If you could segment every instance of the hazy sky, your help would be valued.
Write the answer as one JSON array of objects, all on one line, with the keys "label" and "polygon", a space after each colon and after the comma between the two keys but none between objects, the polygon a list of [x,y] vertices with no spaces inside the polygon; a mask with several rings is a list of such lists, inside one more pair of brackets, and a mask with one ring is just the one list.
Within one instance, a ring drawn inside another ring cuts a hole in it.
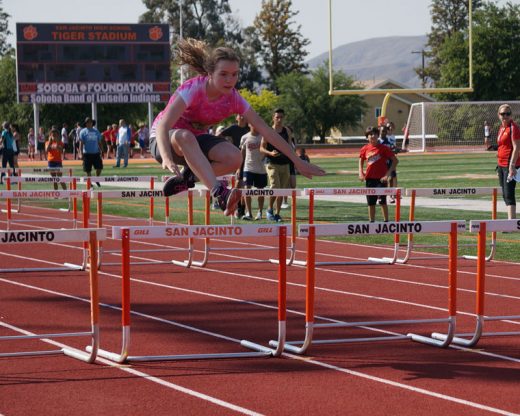
[{"label": "hazy sky", "polygon": [[[376,37],[403,35],[422,35],[429,32],[431,23],[429,12],[430,0],[333,0],[333,46]],[[135,23],[140,15],[146,10],[141,0],[3,0],[3,8],[10,16],[10,29],[14,34],[15,22],[46,22],[59,23],[63,22],[78,23]],[[292,0],[294,10],[299,12],[295,19],[301,27],[302,35],[311,41],[308,49],[310,58],[328,51],[328,0]],[[251,25],[260,8],[262,0],[229,0],[232,9],[241,21],[243,26]],[[15,40],[13,35],[11,42],[14,46]],[[512,3],[520,3],[516,0]]]}]

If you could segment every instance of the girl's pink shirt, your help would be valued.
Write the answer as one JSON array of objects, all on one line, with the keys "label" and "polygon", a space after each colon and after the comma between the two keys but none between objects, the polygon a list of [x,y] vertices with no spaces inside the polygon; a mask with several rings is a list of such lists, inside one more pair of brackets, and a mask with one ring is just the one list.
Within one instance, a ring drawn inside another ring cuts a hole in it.
[{"label": "girl's pink shirt", "polygon": [[237,114],[244,114],[250,107],[249,103],[243,98],[235,88],[228,94],[223,95],[214,101],[209,101],[206,92],[206,87],[209,76],[198,76],[183,83],[175,92],[170,99],[165,109],[156,116],[150,134],[151,138],[156,136],[156,128],[159,122],[168,108],[174,101],[177,97],[181,97],[186,105],[186,109],[171,129],[186,129],[197,135],[208,133],[209,127],[218,123],[232,115]]}]

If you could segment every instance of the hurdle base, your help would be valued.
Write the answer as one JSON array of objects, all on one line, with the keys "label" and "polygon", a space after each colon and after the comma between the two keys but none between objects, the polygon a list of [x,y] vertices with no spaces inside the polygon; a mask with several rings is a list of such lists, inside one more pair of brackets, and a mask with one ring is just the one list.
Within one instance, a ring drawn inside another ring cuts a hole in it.
[{"label": "hurdle base", "polygon": [[126,361],[131,362],[161,361],[169,361],[192,360],[219,359],[242,358],[247,358],[264,357],[272,355],[270,350],[269,353],[257,351],[253,352],[227,353],[201,354],[172,355],[144,356],[131,356],[127,357]]},{"label": "hurdle base", "polygon": [[63,354],[72,358],[88,363],[92,363],[95,361],[97,354],[97,346],[90,350],[92,351],[92,352],[88,354],[78,349],[70,347],[67,347],[62,349]]},{"label": "hurdle base", "polygon": [[387,257],[379,258],[370,257],[366,260],[377,264],[391,264],[395,263],[395,260],[392,258]]},{"label": "hurdle base", "polygon": [[63,350],[51,350],[47,351],[29,351],[25,352],[7,353],[0,353],[0,358],[9,357],[31,356],[50,355],[61,355],[63,354]]},{"label": "hurdle base", "polygon": [[37,268],[20,268],[14,269],[16,268],[6,269],[0,269],[0,273],[5,273],[28,272],[39,272],[62,271],[83,271],[86,269],[79,265],[72,264],[68,263],[64,263],[63,267],[59,267]]}]

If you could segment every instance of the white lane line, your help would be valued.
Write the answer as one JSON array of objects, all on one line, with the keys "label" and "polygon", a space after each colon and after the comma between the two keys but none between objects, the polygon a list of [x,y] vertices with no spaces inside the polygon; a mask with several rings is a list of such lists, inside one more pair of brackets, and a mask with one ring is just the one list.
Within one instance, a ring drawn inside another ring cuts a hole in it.
[{"label": "white lane line", "polygon": [[[185,394],[211,403],[242,414],[250,416],[262,416],[262,414],[251,410],[200,392],[162,379],[144,372],[125,366],[113,362],[97,356],[97,361],[124,372],[134,375],[143,379],[163,386],[168,388]],[[25,335],[36,335],[36,334],[22,329],[4,322],[0,322],[0,326],[1,326]],[[48,339],[42,339],[41,341],[60,348],[66,348],[67,345]]]},{"label": "white lane line", "polygon": [[483,410],[502,415],[513,416],[519,416],[520,414],[514,413],[504,410],[459,398],[412,386],[398,382],[348,369],[325,363],[321,361],[310,358],[284,353],[283,355],[296,360],[308,363],[332,370],[358,377],[410,391],[420,394],[460,404],[481,410]]}]

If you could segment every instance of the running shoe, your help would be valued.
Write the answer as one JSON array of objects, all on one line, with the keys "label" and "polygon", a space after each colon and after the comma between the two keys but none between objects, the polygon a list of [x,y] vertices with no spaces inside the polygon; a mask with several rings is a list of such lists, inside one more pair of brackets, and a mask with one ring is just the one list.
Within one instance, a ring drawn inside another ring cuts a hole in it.
[{"label": "running shoe", "polygon": [[262,211],[258,211],[258,212],[255,218],[255,221],[262,220]]},{"label": "running shoe", "polygon": [[283,221],[282,217],[278,214],[275,214],[274,217],[274,221],[279,222],[283,222]]},{"label": "running shoe", "polygon": [[266,212],[266,216],[267,220],[272,221],[276,221],[275,216],[272,209],[268,209]]},{"label": "running shoe", "polygon": [[243,216],[242,219],[243,220],[248,221],[252,221],[253,219],[253,217],[249,214],[247,214]]},{"label": "running shoe", "polygon": [[220,186],[218,190],[214,195],[217,199],[220,209],[224,211],[224,215],[229,216],[233,214],[236,209],[241,197],[241,190],[237,188],[229,189],[225,187]]},{"label": "running shoe", "polygon": [[284,203],[281,204],[281,209],[285,209],[289,208],[289,205],[288,204],[284,202]]},{"label": "running shoe", "polygon": [[194,188],[195,186],[196,177],[195,176],[189,167],[185,167],[182,171],[180,176],[175,176],[168,178],[165,182],[163,186],[163,193],[165,197],[167,197],[186,191],[191,188]]}]

